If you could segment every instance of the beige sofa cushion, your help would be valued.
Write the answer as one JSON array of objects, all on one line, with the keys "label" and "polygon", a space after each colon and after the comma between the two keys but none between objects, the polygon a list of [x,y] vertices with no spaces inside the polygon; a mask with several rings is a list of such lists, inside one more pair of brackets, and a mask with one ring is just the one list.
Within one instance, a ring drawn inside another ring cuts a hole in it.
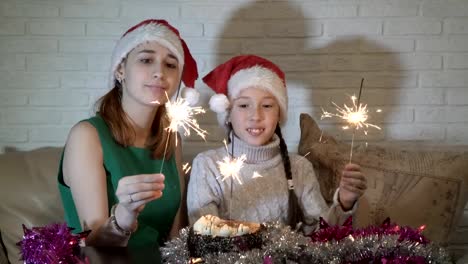
[{"label": "beige sofa cushion", "polygon": [[[432,240],[444,244],[448,242],[449,236],[455,229],[467,201],[468,195],[468,146],[453,148],[457,151],[441,148],[421,149],[420,146],[409,150],[402,147],[384,147],[372,145],[366,147],[362,145],[354,149],[353,156],[353,162],[361,166],[364,173],[368,178],[368,189],[365,194],[360,200],[360,205],[355,217],[355,223],[359,226],[364,226],[370,224],[380,224],[387,216],[401,225],[407,225],[415,227],[427,225],[425,233]],[[321,131],[314,120],[306,114],[301,114],[301,137],[299,147],[299,153],[303,155],[310,152],[307,158],[312,161],[318,170],[318,178],[324,196],[329,202],[333,191],[338,185],[341,170],[349,160],[350,145],[339,142],[324,133],[320,142]]]},{"label": "beige sofa cushion", "polygon": [[46,225],[55,222],[64,222],[64,214],[57,186],[57,174],[60,156],[62,151],[61,148],[42,148],[37,150],[22,152],[11,152],[0,155],[0,231],[8,253],[8,257],[12,263],[23,263],[18,261],[19,257],[19,252],[18,248],[15,244],[21,240],[23,233],[21,224],[25,224],[28,227]]}]

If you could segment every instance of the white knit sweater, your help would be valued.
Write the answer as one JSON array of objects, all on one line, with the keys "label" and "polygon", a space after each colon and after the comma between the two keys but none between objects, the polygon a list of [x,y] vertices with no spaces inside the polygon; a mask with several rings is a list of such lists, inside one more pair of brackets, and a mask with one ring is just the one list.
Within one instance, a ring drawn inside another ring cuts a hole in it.
[{"label": "white knit sweater", "polygon": [[[192,163],[192,170],[188,186],[188,195],[187,199],[189,220],[192,225],[202,215],[210,214],[218,216],[224,219],[231,219],[256,222],[279,221],[286,224],[288,211],[288,188],[279,146],[279,138],[275,135],[274,139],[267,145],[258,147],[248,145],[237,137],[234,137],[234,157],[238,157],[242,154],[246,155],[247,159],[239,175],[243,184],[230,180],[222,181],[217,162],[222,160],[227,154],[226,149],[222,148],[211,150],[198,154]],[[317,227],[319,215],[323,217],[331,224],[341,224],[356,208],[344,213],[337,201],[337,189],[332,206],[328,207],[321,194],[319,184],[316,178],[312,164],[302,156],[290,154],[292,177],[299,203],[304,213],[306,233],[313,230]],[[263,177],[252,178],[255,171]],[[231,151],[231,143],[227,148]]]}]

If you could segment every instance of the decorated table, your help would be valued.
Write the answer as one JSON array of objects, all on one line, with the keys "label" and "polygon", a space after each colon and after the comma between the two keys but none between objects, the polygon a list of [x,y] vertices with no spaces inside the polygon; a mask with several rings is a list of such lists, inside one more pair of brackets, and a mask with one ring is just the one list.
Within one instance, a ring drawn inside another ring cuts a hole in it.
[{"label": "decorated table", "polygon": [[[259,233],[223,238],[195,234],[191,226],[180,230],[179,237],[167,242],[164,247],[138,247],[134,248],[126,247],[80,247],[79,243],[88,233],[72,234],[66,224],[55,224],[44,227],[24,228],[24,238],[18,244],[21,248],[22,258],[26,264],[61,263],[65,264],[136,263],[242,263],[261,263],[265,264],[284,263],[319,263],[350,264],[396,264],[453,263],[445,249],[431,242],[422,234],[426,226],[415,228],[397,225],[388,219],[378,226],[370,226],[358,229],[352,228],[352,219],[348,218],[343,225],[332,226],[320,218],[319,229],[307,236],[301,234],[280,223],[263,223]],[[259,240],[261,244],[248,242],[252,239]],[[190,249],[197,248],[197,252]]]}]

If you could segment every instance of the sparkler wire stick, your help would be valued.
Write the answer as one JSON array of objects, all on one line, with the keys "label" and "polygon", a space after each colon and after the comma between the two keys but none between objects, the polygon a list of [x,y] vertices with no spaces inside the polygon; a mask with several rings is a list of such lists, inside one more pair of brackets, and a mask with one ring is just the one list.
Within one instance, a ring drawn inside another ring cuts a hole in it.
[{"label": "sparkler wire stick", "polygon": [[[229,217],[232,221],[232,205],[233,189],[233,185],[234,181],[233,177],[231,177],[230,190],[230,202]],[[233,137],[232,135],[231,146],[231,161],[234,157],[234,137],[235,139],[233,132],[232,133]]]},{"label": "sparkler wire stick", "polygon": [[166,153],[167,149],[170,136],[168,136],[166,140],[164,153],[163,156],[162,162],[160,170],[159,174],[160,173],[161,175],[164,166],[165,156],[166,158]]},{"label": "sparkler wire stick", "polygon": [[175,136],[175,146],[177,146],[178,141],[178,137],[177,133],[179,129],[184,129],[184,135],[189,136],[190,134],[190,130],[192,129],[201,137],[205,140],[205,137],[208,132],[200,128],[198,123],[194,116],[201,113],[205,113],[205,110],[201,106],[193,107],[191,106],[189,101],[184,98],[179,98],[179,93],[181,88],[181,84],[182,80],[179,80],[179,85],[176,96],[175,100],[173,103],[166,93],[167,101],[165,105],[166,110],[169,121],[169,126],[164,129],[168,131],[168,136],[166,140],[162,163],[160,172],[162,172],[166,156],[169,140],[171,136]]},{"label": "sparkler wire stick", "polygon": [[[354,144],[355,133],[357,129],[357,124],[354,128],[352,136],[351,146],[350,153],[349,163],[351,163],[353,154],[353,150]],[[357,106],[360,107],[360,102],[362,91],[363,86],[364,78],[362,78],[358,97]]]}]

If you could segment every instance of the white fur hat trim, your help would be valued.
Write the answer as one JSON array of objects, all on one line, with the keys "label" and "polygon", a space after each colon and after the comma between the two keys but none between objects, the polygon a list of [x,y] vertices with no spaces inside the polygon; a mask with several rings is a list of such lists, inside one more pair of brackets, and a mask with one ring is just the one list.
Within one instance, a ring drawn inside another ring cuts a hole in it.
[{"label": "white fur hat trim", "polygon": [[215,94],[210,98],[209,103],[210,109],[218,114],[226,112],[230,105],[230,103],[226,95],[222,94]]},{"label": "white fur hat trim", "polygon": [[182,97],[190,104],[188,105],[195,106],[198,102],[200,97],[200,93],[194,88],[189,88],[185,87],[182,91]]},{"label": "white fur hat trim", "polygon": [[229,98],[235,99],[243,89],[250,88],[258,88],[263,89],[269,92],[277,99],[280,109],[280,123],[284,124],[287,118],[287,113],[288,99],[285,85],[282,79],[274,72],[264,67],[258,66],[254,66],[254,67],[243,69],[235,73],[228,81],[228,92]]},{"label": "white fur hat trim", "polygon": [[122,61],[135,47],[147,41],[155,41],[168,49],[177,57],[181,70],[183,69],[184,61],[184,54],[182,45],[179,37],[172,31],[164,25],[153,23],[143,25],[128,33],[119,40],[113,52],[111,60],[111,68],[108,80],[108,88],[111,89],[114,87],[115,79],[115,72]]}]

